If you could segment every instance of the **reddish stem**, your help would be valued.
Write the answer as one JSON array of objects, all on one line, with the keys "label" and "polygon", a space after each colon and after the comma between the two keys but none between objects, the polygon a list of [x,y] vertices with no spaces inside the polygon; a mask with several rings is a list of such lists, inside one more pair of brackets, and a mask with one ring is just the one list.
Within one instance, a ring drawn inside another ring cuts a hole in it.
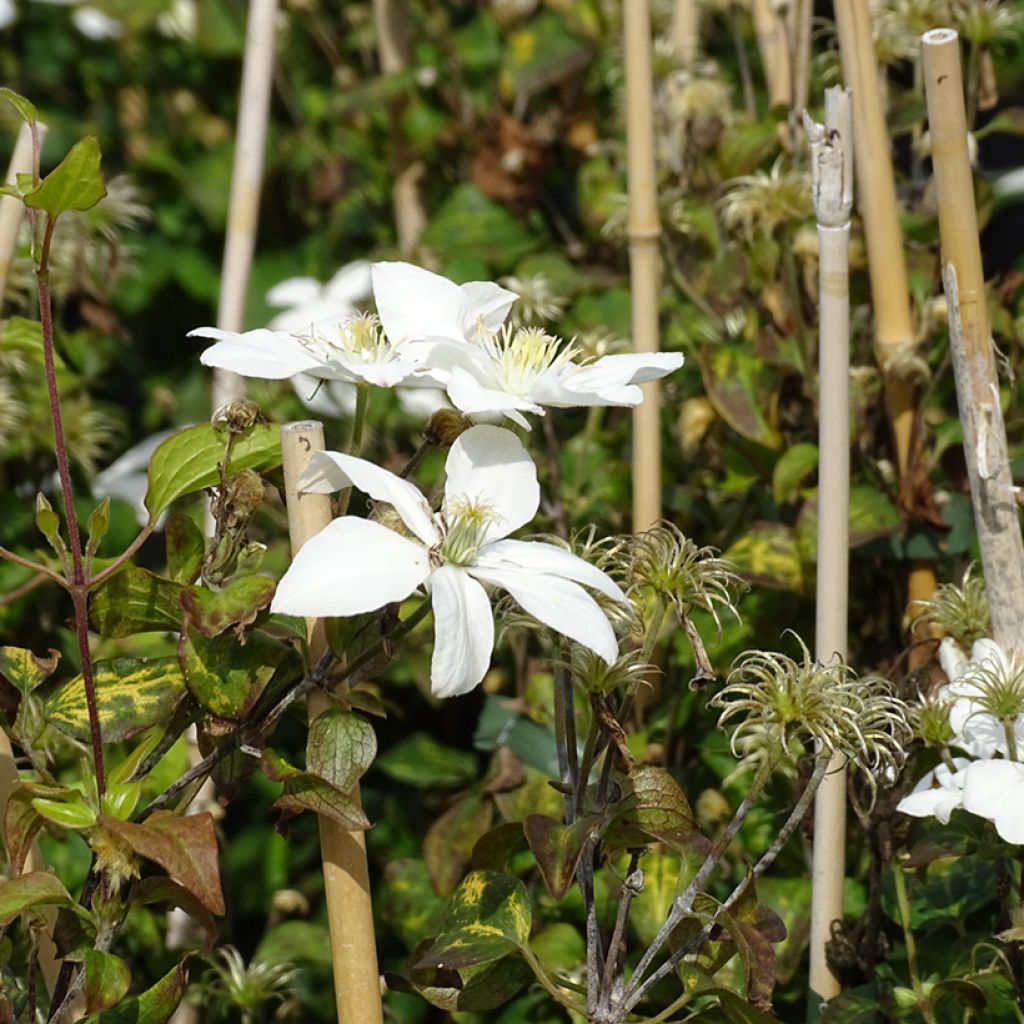
[{"label": "reddish stem", "polygon": [[74,508],[72,485],[55,368],[53,339],[52,302],[49,287],[48,260],[55,219],[48,216],[41,251],[39,265],[36,272],[38,289],[45,372],[54,436],[54,443],[72,560],[72,577],[70,591],[74,607],[74,622],[81,659],[98,793],[102,797],[106,790],[103,750],[88,634],[87,585],[83,562],[81,540]]}]

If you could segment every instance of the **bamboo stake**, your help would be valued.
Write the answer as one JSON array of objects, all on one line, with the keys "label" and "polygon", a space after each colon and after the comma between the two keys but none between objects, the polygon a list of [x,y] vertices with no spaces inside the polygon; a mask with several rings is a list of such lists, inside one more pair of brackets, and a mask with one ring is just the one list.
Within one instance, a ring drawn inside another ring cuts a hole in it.
[{"label": "bamboo stake", "polygon": [[[819,247],[820,336],[819,341],[819,487],[815,659],[824,664],[847,656],[849,517],[849,278],[848,249],[854,178],[852,105],[849,91],[833,87],[825,93],[825,125],[816,124],[804,115],[810,145],[814,201]],[[828,966],[825,953],[833,920],[842,919],[846,826],[846,760],[835,756],[815,797],[810,946],[810,999],[830,999],[841,988]]]},{"label": "bamboo stake", "polygon": [[[392,105],[391,120],[393,184],[392,198],[400,253],[406,256],[412,253],[426,224],[426,216],[419,193],[419,183],[425,169],[422,161],[409,159],[401,128],[401,115],[404,104],[399,101]],[[384,74],[395,75],[405,71],[408,65],[408,42],[405,29],[408,21],[407,0],[374,0],[374,11],[377,30],[379,60]]]},{"label": "bamboo stake", "polygon": [[1024,652],[1024,550],[1009,460],[993,355],[969,152],[958,35],[954,30],[939,27],[922,35],[922,53],[934,175],[937,193],[944,282],[947,296],[951,346],[964,446],[994,638],[1005,650]]},{"label": "bamboo stake", "polygon": [[792,65],[792,111],[795,119],[799,119],[799,114],[807,105],[809,92],[813,13],[813,0],[792,0],[792,24],[791,41]]},{"label": "bamboo stake", "polygon": [[[658,308],[660,262],[659,248],[660,230],[654,148],[650,20],[648,0],[630,0],[623,8],[627,107],[628,187],[628,225],[632,302],[632,328],[634,349],[639,352],[657,352],[659,335]],[[635,533],[650,528],[661,519],[661,469],[660,390],[656,381],[641,385],[645,396],[633,414],[633,481],[632,526]]]},{"label": "bamboo stake", "polygon": [[700,49],[700,8],[697,0],[674,0],[669,37],[676,54],[683,65],[688,66],[696,60]]},{"label": "bamboo stake", "polygon": [[[246,296],[255,246],[274,55],[277,0],[252,0],[248,17],[230,198],[217,320],[217,326],[224,330],[239,331],[243,329]],[[245,394],[243,377],[219,368],[214,371],[212,401],[214,410]]]},{"label": "bamboo stake", "polygon": [[[879,75],[872,42],[870,15],[866,0],[835,0],[834,8],[845,84],[852,90],[856,171],[860,183],[858,208],[864,225],[875,323],[875,353],[883,375],[887,415],[893,432],[900,483],[907,481],[913,439],[915,412],[915,388],[911,382],[894,377],[889,370],[896,355],[915,341],[888,134],[881,95]],[[937,585],[934,571],[929,563],[912,563],[908,577],[908,606],[912,609],[933,595]]]},{"label": "bamboo stake", "polygon": [[[383,1012],[364,833],[349,832],[332,819],[320,816],[319,823],[334,976],[338,1024],[383,1024]],[[283,424],[281,432],[285,495],[293,557],[305,542],[332,521],[330,496],[298,493],[297,483],[313,452],[324,450],[323,425],[315,420]],[[323,620],[309,619],[307,623],[311,657],[315,661],[327,650]],[[316,689],[310,695],[308,709],[310,720],[330,707],[329,699]],[[358,784],[352,795],[358,801]]]},{"label": "bamboo stake", "polygon": [[757,44],[761,57],[768,95],[770,109],[789,109],[792,101],[792,85],[789,35],[785,20],[770,0],[752,0],[751,12]]}]

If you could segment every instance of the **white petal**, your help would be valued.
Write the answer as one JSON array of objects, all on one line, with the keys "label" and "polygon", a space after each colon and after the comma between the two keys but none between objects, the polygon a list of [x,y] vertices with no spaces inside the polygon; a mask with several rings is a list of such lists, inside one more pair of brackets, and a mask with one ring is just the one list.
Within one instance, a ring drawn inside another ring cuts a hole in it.
[{"label": "white petal", "polygon": [[494,641],[493,618],[489,599],[484,588],[459,567],[442,565],[430,578],[431,597],[435,624],[435,642],[431,665],[431,688],[434,695],[443,698],[465,694],[481,682],[490,663]]},{"label": "white petal", "polygon": [[453,405],[462,412],[469,414],[485,412],[500,412],[507,415],[513,410],[543,414],[543,408],[525,398],[483,384],[475,377],[457,365],[451,369],[447,387],[448,395]]},{"label": "white petal", "polygon": [[309,374],[297,374],[292,379],[292,386],[304,405],[319,416],[337,418],[354,415],[357,390],[354,384],[335,380],[327,381]]},{"label": "white petal", "polygon": [[531,572],[557,575],[590,587],[623,604],[629,604],[628,598],[613,580],[601,570],[569,551],[548,543],[536,541],[523,541],[504,539],[487,545],[479,550],[474,564],[486,568],[520,568]]},{"label": "white petal", "polygon": [[364,519],[346,516],[334,520],[302,546],[279,584],[271,606],[272,611],[302,616],[348,616],[375,610],[391,602],[404,599],[426,580],[430,572],[429,554],[425,548],[378,524]]},{"label": "white petal", "polygon": [[314,453],[306,469],[299,478],[298,486],[303,492],[328,493],[354,485],[376,500],[390,503],[410,530],[428,547],[437,544],[442,539],[429,504],[417,487],[408,481],[366,460],[340,453],[326,451]]},{"label": "white petal", "polygon": [[952,682],[959,678],[968,662],[966,656],[955,640],[950,637],[944,637],[940,643],[938,655],[941,666],[948,679]]},{"label": "white petal", "polygon": [[520,298],[517,294],[490,282],[469,282],[460,287],[465,298],[468,317],[464,325],[468,338],[473,338],[478,320],[482,320],[485,326],[492,331],[497,331],[505,321],[512,306]]},{"label": "white petal", "polygon": [[944,824],[948,823],[950,814],[955,807],[962,805],[962,796],[958,793],[952,793],[948,790],[941,788],[933,788],[918,792],[914,792],[904,797],[898,804],[896,809],[905,814],[915,817],[926,817],[933,816],[937,818]]},{"label": "white petal", "polygon": [[265,298],[268,305],[277,308],[290,307],[307,304],[315,301],[320,298],[323,290],[321,284],[314,277],[294,277],[278,283],[267,292]]},{"label": "white petal", "polygon": [[217,343],[204,351],[199,358],[203,365],[230,370],[244,376],[275,380],[288,378],[298,373],[322,370],[322,363],[308,352],[292,335],[283,332],[260,329],[242,333],[225,331],[211,327],[202,327],[189,332],[188,337],[202,337],[215,339]]},{"label": "white petal", "polygon": [[1005,759],[975,761],[965,769],[964,786],[964,808],[977,815],[995,821],[1005,814],[1011,805],[1020,810],[1024,810],[1024,765]]},{"label": "white petal", "polygon": [[356,260],[341,267],[325,286],[324,290],[330,298],[343,300],[352,304],[365,301],[372,293],[371,263],[367,260]]},{"label": "white petal", "polygon": [[679,368],[683,362],[683,355],[676,353],[625,353],[604,356],[574,372],[565,374],[562,379],[563,384],[571,390],[601,393],[608,389],[659,379]]},{"label": "white petal", "polygon": [[393,344],[399,344],[412,339],[440,337],[456,341],[463,340],[462,322],[465,317],[466,299],[459,286],[439,275],[404,262],[384,262],[372,264],[373,291],[378,313],[386,335]]},{"label": "white petal", "polygon": [[987,664],[989,671],[1005,671],[1008,667],[1008,660],[1004,651],[995,641],[989,638],[981,638],[972,645],[971,662],[977,665]]},{"label": "white petal", "polygon": [[552,575],[540,575],[528,570],[509,568],[483,568],[473,564],[467,570],[477,578],[506,589],[526,612],[542,623],[593,651],[610,664],[618,658],[619,648],[612,626],[596,601],[575,582]]},{"label": "white petal", "polygon": [[502,428],[488,425],[477,425],[462,433],[451,447],[446,463],[445,501],[447,506],[456,507],[467,500],[485,506],[495,518],[489,525],[482,539],[484,543],[503,537],[531,521],[536,514],[541,499],[534,463],[516,435]]}]

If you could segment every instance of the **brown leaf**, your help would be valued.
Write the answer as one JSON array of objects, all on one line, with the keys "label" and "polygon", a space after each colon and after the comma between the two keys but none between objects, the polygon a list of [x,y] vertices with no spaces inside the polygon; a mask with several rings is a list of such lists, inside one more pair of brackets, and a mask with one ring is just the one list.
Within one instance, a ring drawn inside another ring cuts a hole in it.
[{"label": "brown leaf", "polygon": [[172,878],[195,896],[213,914],[224,915],[225,909],[219,874],[218,849],[212,814],[206,813],[184,816],[167,811],[157,811],[142,824],[123,822],[106,815],[100,815],[98,821],[103,828],[127,842],[137,854],[162,866]]}]

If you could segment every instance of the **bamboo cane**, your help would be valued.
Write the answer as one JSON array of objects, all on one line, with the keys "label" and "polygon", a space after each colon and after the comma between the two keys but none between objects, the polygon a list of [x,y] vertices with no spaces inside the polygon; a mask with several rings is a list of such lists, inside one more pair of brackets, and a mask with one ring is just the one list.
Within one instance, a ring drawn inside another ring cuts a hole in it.
[{"label": "bamboo cane", "polygon": [[[319,822],[338,1024],[383,1024],[383,1014],[364,833],[348,831],[331,819],[321,816]],[[299,493],[296,482],[314,452],[324,450],[323,425],[315,421],[297,421],[281,426],[283,469],[290,538],[293,557],[306,541],[332,521],[329,495]],[[323,620],[309,619],[307,623],[311,657],[315,661],[327,650]],[[327,697],[319,691],[312,691],[307,709],[311,720],[330,707]],[[358,784],[352,794],[358,803]]]},{"label": "bamboo cane", "polygon": [[672,18],[670,25],[669,37],[677,57],[684,66],[690,66],[696,59],[700,49],[700,8],[697,0],[674,0]]},{"label": "bamboo cane", "polygon": [[[849,278],[848,251],[853,192],[853,128],[851,98],[847,90],[832,87],[825,93],[825,125],[805,120],[811,151],[813,190],[819,248],[820,335],[819,340],[819,498],[817,533],[816,660],[824,664],[847,655],[849,516]],[[810,945],[810,987],[812,999],[829,999],[839,991],[839,983],[828,967],[825,952],[833,920],[842,919],[846,824],[846,775],[844,758],[834,757],[815,798]]]},{"label": "bamboo cane", "polygon": [[964,446],[994,639],[1007,650],[1024,651],[1024,551],[1009,461],[993,355],[969,153],[958,35],[952,29],[938,28],[922,35],[922,53],[934,175],[937,193],[944,282],[947,296],[951,346]]},{"label": "bamboo cane", "polygon": [[[876,356],[883,375],[886,409],[894,440],[900,483],[907,480],[913,441],[915,413],[915,386],[909,381],[897,378],[889,371],[895,355],[915,341],[890,149],[871,32],[870,14],[866,0],[835,0],[834,8],[845,84],[852,90],[856,171],[860,183],[858,207],[864,225],[875,326]],[[911,609],[934,594],[937,580],[930,563],[911,563],[908,579],[908,605]]]},{"label": "bamboo cane", "polygon": [[786,110],[790,107],[792,99],[792,84],[789,36],[785,20],[770,0],[752,0],[751,13],[756,39],[762,62],[770,108]]},{"label": "bamboo cane", "polygon": [[[425,169],[422,161],[409,159],[401,128],[401,115],[404,104],[396,101],[391,109],[392,165],[394,176],[392,199],[400,252],[406,256],[412,253],[426,224],[426,216],[419,193],[419,182]],[[406,0],[374,0],[374,11],[377,30],[378,53],[382,71],[389,76],[403,72],[408,67],[408,43],[405,29],[408,19]]]},{"label": "bamboo cane", "polygon": [[[628,231],[631,275],[633,345],[637,352],[657,352],[659,335],[658,310],[660,260],[659,249],[660,230],[654,148],[650,21],[648,0],[631,0],[624,8],[625,75],[627,103],[628,189]],[[642,384],[645,399],[633,412],[633,479],[632,524],[634,532],[646,530],[659,521],[661,516],[660,388],[656,382]]]},{"label": "bamboo cane", "polygon": [[[248,17],[229,207],[217,320],[217,326],[224,330],[239,331],[243,329],[246,296],[255,246],[274,55],[277,0],[252,0]],[[214,371],[212,401],[214,410],[244,395],[244,380],[235,373],[218,368]]]}]

